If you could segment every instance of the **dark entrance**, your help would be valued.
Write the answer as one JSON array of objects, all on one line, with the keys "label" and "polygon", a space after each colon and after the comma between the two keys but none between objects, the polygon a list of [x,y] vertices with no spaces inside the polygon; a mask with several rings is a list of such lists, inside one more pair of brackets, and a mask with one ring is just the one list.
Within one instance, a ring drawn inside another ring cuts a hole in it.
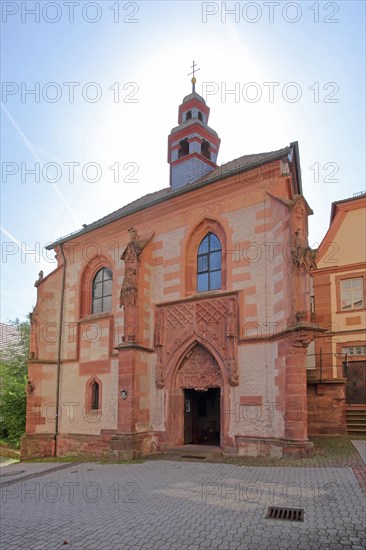
[{"label": "dark entrance", "polygon": [[198,391],[191,389],[184,389],[184,444],[197,444],[220,445],[220,388],[211,388],[205,391]]},{"label": "dark entrance", "polygon": [[346,385],[346,403],[349,405],[357,405],[366,404],[366,361],[352,361],[347,364],[349,365],[343,364],[344,368],[344,372],[347,380]]}]

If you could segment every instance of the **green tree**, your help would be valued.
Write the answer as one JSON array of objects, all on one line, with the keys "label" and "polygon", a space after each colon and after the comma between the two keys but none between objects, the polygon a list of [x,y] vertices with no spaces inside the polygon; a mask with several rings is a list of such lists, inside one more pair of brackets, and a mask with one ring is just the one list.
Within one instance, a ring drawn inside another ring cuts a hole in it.
[{"label": "green tree", "polygon": [[26,403],[26,394],[27,366],[29,354],[30,332],[30,321],[20,322],[18,319],[14,322],[10,323],[17,331],[19,337],[10,343],[2,350],[2,354],[0,366],[0,437],[5,438],[12,445],[18,447],[20,444],[20,440],[25,431]]}]

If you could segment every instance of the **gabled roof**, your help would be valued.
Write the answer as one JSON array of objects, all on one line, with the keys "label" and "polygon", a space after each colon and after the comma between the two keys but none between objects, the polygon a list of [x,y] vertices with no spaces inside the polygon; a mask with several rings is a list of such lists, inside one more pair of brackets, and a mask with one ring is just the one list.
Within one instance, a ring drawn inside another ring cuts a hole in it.
[{"label": "gabled roof", "polygon": [[331,224],[339,208],[339,205],[359,200],[361,198],[365,198],[366,196],[366,191],[364,192],[358,193],[356,194],[352,197],[345,199],[333,202],[331,208],[330,224]]},{"label": "gabled roof", "polygon": [[332,202],[330,221],[329,227],[318,248],[318,259],[320,260],[325,252],[327,251],[330,244],[335,240],[337,233],[343,223],[348,211],[366,207],[366,193],[361,192],[352,197],[345,199]]},{"label": "gabled roof", "polygon": [[174,190],[170,187],[148,194],[128,204],[73,233],[59,239],[45,248],[51,250],[57,245],[94,230],[102,226],[106,225],[126,216],[167,200],[200,188],[217,181],[225,179],[239,173],[247,171],[273,161],[288,158],[291,163],[294,156],[295,163],[296,177],[298,184],[298,194],[302,194],[300,167],[299,163],[298,142],[293,142],[289,146],[275,151],[256,154],[245,155],[219,166],[192,184],[188,184],[181,188]]}]

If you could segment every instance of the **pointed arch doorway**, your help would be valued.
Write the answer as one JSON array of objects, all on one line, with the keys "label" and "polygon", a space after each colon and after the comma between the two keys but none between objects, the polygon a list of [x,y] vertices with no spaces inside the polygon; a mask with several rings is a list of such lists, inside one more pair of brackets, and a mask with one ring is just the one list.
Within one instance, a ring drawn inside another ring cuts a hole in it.
[{"label": "pointed arch doorway", "polygon": [[216,359],[203,345],[197,343],[184,354],[176,371],[172,388],[170,392],[168,421],[167,430],[168,440],[175,445],[189,444],[210,445],[220,445],[223,426],[222,414],[223,408],[223,382],[221,370]]},{"label": "pointed arch doorway", "polygon": [[220,388],[211,388],[204,390],[184,389],[184,444],[216,445],[220,446]]}]

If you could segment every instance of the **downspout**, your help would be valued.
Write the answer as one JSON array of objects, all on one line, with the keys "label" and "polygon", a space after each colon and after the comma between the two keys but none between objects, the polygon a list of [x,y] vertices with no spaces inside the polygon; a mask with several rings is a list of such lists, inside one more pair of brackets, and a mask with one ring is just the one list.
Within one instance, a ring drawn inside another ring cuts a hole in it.
[{"label": "downspout", "polygon": [[62,337],[63,319],[64,297],[65,286],[66,270],[66,259],[63,248],[63,244],[62,243],[59,245],[63,261],[62,284],[61,290],[60,311],[59,321],[58,342],[57,367],[56,401],[55,428],[53,448],[53,456],[56,457],[57,455],[57,439],[59,431],[59,418],[60,396],[61,363],[62,349]]}]

